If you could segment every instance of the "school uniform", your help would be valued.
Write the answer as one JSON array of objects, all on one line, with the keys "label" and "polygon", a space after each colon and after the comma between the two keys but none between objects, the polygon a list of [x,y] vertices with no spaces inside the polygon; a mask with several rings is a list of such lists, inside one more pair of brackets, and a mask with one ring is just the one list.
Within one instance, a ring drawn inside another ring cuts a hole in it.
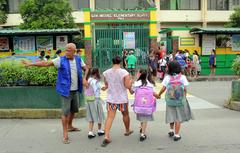
[{"label": "school uniform", "polygon": [[[166,114],[165,119],[166,123],[180,122],[181,123],[188,121],[191,119],[193,119],[193,115],[190,107],[188,102],[186,98],[184,96],[183,106],[170,106],[166,104]],[[168,74],[164,79],[162,83],[163,87],[164,85],[166,88],[170,81],[170,77]],[[186,78],[186,76],[182,75],[181,76],[180,81],[182,82],[184,86],[188,86],[189,84],[189,83]],[[177,76],[177,75],[173,77],[176,78]]]},{"label": "school uniform", "polygon": [[105,118],[102,105],[102,100],[100,98],[100,92],[101,88],[100,81],[97,80],[93,78],[89,78],[88,81],[89,85],[93,88],[95,99],[93,100],[86,100],[86,113],[87,111],[86,117],[87,121],[91,122],[102,123],[103,123]]}]

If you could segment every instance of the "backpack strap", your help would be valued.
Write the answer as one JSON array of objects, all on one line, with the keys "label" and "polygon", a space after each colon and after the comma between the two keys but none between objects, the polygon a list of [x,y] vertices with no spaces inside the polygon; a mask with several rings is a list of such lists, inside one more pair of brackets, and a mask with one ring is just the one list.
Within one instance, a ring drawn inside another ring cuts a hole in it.
[{"label": "backpack strap", "polygon": [[174,77],[170,75],[170,82],[176,82],[174,81],[179,82],[180,82],[181,76],[182,76],[181,73],[179,74],[178,75],[175,79]]}]

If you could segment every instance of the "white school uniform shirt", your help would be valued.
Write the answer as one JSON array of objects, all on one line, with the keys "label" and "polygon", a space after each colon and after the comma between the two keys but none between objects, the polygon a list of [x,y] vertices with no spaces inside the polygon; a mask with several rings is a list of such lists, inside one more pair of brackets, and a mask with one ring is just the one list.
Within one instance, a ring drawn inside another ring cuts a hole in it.
[{"label": "white school uniform shirt", "polygon": [[[134,82],[132,90],[135,92],[137,88],[141,87],[142,85],[142,81],[140,80],[138,81],[136,81]],[[148,81],[147,82],[146,88],[147,87],[149,87],[154,89],[154,85]]]},{"label": "white school uniform shirt", "polygon": [[90,77],[88,80],[89,85],[93,88],[95,98],[100,98],[100,94],[101,88],[102,85],[100,81]]},{"label": "white school uniform shirt", "polygon": [[[162,85],[165,87],[167,87],[168,83],[169,85],[170,80],[170,76],[168,75],[166,76],[165,76],[162,82]],[[181,75],[180,82],[181,80],[181,84],[182,82],[184,86],[188,86],[189,84],[189,83],[185,75]],[[175,78],[179,75],[177,75],[173,77],[175,77]]]}]

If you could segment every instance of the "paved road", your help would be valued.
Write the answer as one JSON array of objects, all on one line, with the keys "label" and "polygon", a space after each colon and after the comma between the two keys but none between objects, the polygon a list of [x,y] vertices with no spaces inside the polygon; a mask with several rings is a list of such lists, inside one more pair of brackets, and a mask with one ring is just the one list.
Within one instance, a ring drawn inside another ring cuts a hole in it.
[{"label": "paved road", "polygon": [[61,142],[61,127],[60,120],[56,119],[50,120],[45,119],[39,120],[0,120],[0,153],[85,153],[90,153],[94,152],[107,153],[143,153],[147,152],[154,153],[233,153],[240,153],[240,135],[239,131],[240,123],[240,112],[232,111],[222,107],[223,100],[229,96],[230,82],[195,82],[190,85],[189,90],[191,94],[188,97],[196,119],[190,122],[183,124],[181,133],[182,137],[182,141],[176,142],[167,137],[168,127],[164,122],[164,102],[159,100],[158,110],[154,115],[156,121],[149,123],[148,134],[148,139],[144,142],[139,142],[138,124],[133,113],[131,113],[131,126],[134,131],[134,134],[128,137],[123,136],[124,128],[120,114],[119,112],[114,122],[111,132],[112,142],[107,148],[100,147],[103,137],[98,137],[92,140],[87,140],[87,123],[85,119],[76,119],[74,124],[78,126],[83,130],[80,132],[71,133],[70,136],[72,142],[68,145],[63,145]]}]

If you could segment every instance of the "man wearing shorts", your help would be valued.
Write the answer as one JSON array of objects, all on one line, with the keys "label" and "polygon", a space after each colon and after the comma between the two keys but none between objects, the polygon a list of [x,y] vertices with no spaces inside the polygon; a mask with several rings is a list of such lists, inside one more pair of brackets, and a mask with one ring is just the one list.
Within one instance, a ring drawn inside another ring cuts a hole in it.
[{"label": "man wearing shorts", "polygon": [[101,88],[104,90],[108,89],[107,92],[107,118],[105,124],[105,138],[102,144],[102,147],[104,147],[111,142],[110,139],[110,130],[111,126],[116,114],[117,109],[118,110],[122,113],[123,117],[123,121],[125,126],[125,131],[124,135],[127,136],[134,132],[130,129],[130,120],[128,108],[128,96],[127,92],[128,88],[130,91],[131,87],[131,82],[129,74],[126,70],[120,67],[121,59],[118,55],[112,59],[113,65],[113,67],[103,72],[105,87]]},{"label": "man wearing shorts", "polygon": [[63,129],[63,143],[66,144],[70,143],[68,136],[68,131],[79,131],[79,129],[72,126],[72,122],[74,117],[74,113],[78,112],[79,104],[79,99],[78,92],[82,93],[82,86],[87,84],[86,77],[82,78],[82,70],[84,70],[86,75],[88,71],[88,69],[85,64],[81,59],[79,56],[75,56],[76,49],[76,45],[72,43],[70,43],[66,45],[66,51],[65,56],[56,58],[51,61],[40,61],[35,63],[31,63],[24,61],[22,61],[24,65],[29,66],[46,67],[50,66],[54,66],[58,68],[58,76],[56,86],[57,93],[60,94],[62,103],[62,117],[61,117]]}]

